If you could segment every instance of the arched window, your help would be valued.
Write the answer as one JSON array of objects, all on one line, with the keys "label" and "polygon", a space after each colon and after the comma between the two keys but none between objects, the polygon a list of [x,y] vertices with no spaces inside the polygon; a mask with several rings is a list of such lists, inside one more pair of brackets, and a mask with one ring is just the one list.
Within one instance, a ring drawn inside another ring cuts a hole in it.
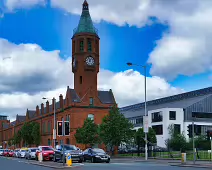
[{"label": "arched window", "polygon": [[92,120],[94,120],[94,115],[92,114],[88,114],[88,118]]},{"label": "arched window", "polygon": [[70,142],[69,138],[66,138],[66,144],[70,144]]},{"label": "arched window", "polygon": [[92,52],[92,43],[91,39],[88,38],[87,42],[88,44],[87,43],[88,51],[88,52]]}]

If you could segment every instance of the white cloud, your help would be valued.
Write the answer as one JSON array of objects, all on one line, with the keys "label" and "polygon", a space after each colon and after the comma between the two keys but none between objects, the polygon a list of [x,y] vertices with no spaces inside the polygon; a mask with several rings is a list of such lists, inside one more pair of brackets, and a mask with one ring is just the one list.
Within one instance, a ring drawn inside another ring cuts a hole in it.
[{"label": "white cloud", "polygon": [[5,0],[5,5],[9,11],[13,11],[14,9],[23,8],[27,8],[31,7],[35,5],[44,5],[46,4],[46,0]]},{"label": "white cloud", "polygon": [[[152,64],[151,74],[166,78],[171,80],[182,74],[188,76],[208,71],[212,64],[212,30],[210,29],[212,26],[212,1],[208,0],[154,0],[135,0],[131,1],[127,0],[118,1],[110,0],[105,1],[93,0],[89,0],[90,8],[90,12],[93,19],[98,22],[99,21],[104,20],[108,22],[114,23],[120,26],[127,24],[132,25],[143,26],[151,22],[149,17],[155,17],[162,23],[169,24],[170,29],[157,44],[156,48],[152,52],[148,61]],[[52,0],[52,6],[61,8],[73,14],[81,14],[81,5],[83,1],[75,0]]]},{"label": "white cloud", "polygon": [[[42,97],[46,97],[51,99],[56,96],[59,100],[59,94],[65,95],[67,85],[73,88],[73,74],[71,70],[71,59],[63,60],[59,57],[59,51],[45,51],[39,46],[35,44],[21,44],[17,45],[0,38],[0,44],[1,48],[0,53],[0,78],[1,76],[0,85],[0,112],[8,114],[12,119],[17,114],[25,114],[26,108],[33,109],[42,102]],[[144,77],[137,72],[132,70],[127,70],[124,72],[115,73],[101,68],[99,76],[99,88],[107,90],[112,89],[118,104],[122,106],[143,101],[144,91]],[[183,90],[170,86],[164,79],[157,77],[147,77],[147,93],[148,99],[152,99],[179,93],[183,91]]]}]

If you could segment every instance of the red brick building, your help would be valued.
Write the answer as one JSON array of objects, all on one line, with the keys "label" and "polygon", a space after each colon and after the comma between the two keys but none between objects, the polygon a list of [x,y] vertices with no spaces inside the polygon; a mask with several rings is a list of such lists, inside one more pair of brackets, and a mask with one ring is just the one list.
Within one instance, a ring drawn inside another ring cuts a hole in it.
[{"label": "red brick building", "polygon": [[[96,124],[100,124],[104,116],[108,114],[110,107],[117,103],[116,102],[112,90],[106,91],[101,91],[97,90],[97,77],[99,70],[100,52],[100,48],[99,43],[100,39],[97,31],[93,25],[89,12],[89,4],[85,1],[82,6],[82,14],[79,23],[77,27],[74,31],[72,39],[72,71],[74,74],[74,89],[67,87],[66,96],[59,95],[59,100],[56,99],[56,120],[58,121],[63,119],[70,121],[70,127],[71,131],[70,136],[62,137],[57,136],[57,141],[59,144],[63,141],[68,144],[72,144],[77,145],[74,135],[77,128],[82,126],[85,119],[89,117],[93,119]],[[26,121],[30,122],[34,121],[40,123],[41,137],[41,145],[53,145],[53,123],[54,100],[53,98],[51,106],[48,101],[45,104],[37,105],[35,110],[29,110],[27,109],[24,115],[17,115],[15,121],[11,122],[7,120],[0,120],[0,143],[4,148],[7,147],[8,140],[12,138],[14,134],[18,132],[18,131]],[[17,147],[22,147],[24,143],[20,143]],[[83,147],[82,145],[78,145],[79,147]]]}]

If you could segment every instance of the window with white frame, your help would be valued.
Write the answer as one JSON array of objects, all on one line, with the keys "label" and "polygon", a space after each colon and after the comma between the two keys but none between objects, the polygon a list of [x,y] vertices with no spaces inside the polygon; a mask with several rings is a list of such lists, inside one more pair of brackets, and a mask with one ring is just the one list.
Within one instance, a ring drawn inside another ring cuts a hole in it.
[{"label": "window with white frame", "polygon": [[88,114],[88,118],[92,120],[94,120],[94,115],[92,114]]}]

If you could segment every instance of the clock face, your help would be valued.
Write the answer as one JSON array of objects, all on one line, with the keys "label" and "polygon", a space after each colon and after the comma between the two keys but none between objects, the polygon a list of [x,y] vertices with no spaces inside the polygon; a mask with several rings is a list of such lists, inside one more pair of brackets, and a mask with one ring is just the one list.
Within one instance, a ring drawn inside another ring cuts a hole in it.
[{"label": "clock face", "polygon": [[90,66],[94,65],[94,58],[90,56],[89,55],[86,59],[86,64]]}]

